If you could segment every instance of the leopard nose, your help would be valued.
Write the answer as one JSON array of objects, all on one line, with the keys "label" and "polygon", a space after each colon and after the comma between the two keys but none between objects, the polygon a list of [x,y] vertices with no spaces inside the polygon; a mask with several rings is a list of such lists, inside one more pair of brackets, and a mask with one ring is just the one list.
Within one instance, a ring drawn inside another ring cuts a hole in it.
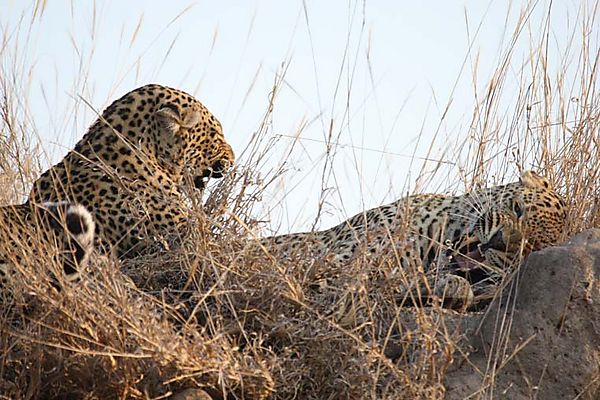
[{"label": "leopard nose", "polygon": [[218,160],[213,163],[211,167],[203,171],[201,175],[194,178],[194,186],[198,189],[203,189],[206,185],[207,181],[211,178],[223,178],[224,174],[228,172],[231,167],[231,162],[228,160]]},{"label": "leopard nose", "polygon": [[221,159],[223,160],[218,160],[212,165],[211,170],[210,177],[215,178],[221,178],[228,172],[231,167],[231,164],[229,160],[227,160]]}]

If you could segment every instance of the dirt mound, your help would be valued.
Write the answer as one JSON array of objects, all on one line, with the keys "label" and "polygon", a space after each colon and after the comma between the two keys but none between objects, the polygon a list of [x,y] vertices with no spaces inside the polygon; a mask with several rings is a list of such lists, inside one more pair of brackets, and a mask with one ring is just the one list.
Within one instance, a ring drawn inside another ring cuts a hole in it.
[{"label": "dirt mound", "polygon": [[446,399],[476,398],[545,399],[600,399],[600,229],[593,229],[577,235],[564,245],[546,249],[532,254],[509,286],[501,300],[492,305],[484,315],[471,321],[473,331],[467,345],[470,354],[463,358],[457,367],[446,375]]},{"label": "dirt mound", "polygon": [[193,247],[158,253],[119,264],[103,257],[96,259],[84,284],[66,286],[60,291],[52,290],[42,267],[17,278],[14,293],[35,294],[35,307],[5,309],[0,321],[0,393],[10,398],[144,398],[176,395],[178,399],[231,398],[262,399],[460,399],[467,398],[554,399],[599,399],[600,391],[600,229],[578,235],[565,245],[532,254],[504,292],[503,300],[491,305],[484,314],[462,314],[442,309],[436,302],[430,307],[406,307],[399,288],[409,274],[395,267],[394,259],[374,263],[358,260],[335,270],[331,265],[308,260],[274,260],[237,249],[235,237],[224,241],[223,233],[194,237]]}]

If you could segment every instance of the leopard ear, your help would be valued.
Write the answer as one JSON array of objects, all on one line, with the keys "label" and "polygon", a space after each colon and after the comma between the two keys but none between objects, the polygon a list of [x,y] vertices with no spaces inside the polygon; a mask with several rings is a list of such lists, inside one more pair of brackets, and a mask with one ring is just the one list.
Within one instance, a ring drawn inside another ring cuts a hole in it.
[{"label": "leopard ear", "polygon": [[181,125],[180,121],[181,121],[179,110],[175,105],[171,104],[166,104],[157,111],[155,115],[157,120],[164,128],[177,132]]},{"label": "leopard ear", "polygon": [[198,109],[194,108],[187,108],[183,110],[183,117],[181,122],[181,126],[184,128],[190,128],[198,124],[201,120],[201,113]]},{"label": "leopard ear", "polygon": [[192,108],[188,108],[181,110],[176,106],[172,104],[166,104],[156,112],[156,116],[159,122],[169,129],[175,132],[179,131],[182,128],[190,128],[197,124],[201,118],[200,112],[197,110]]},{"label": "leopard ear", "polygon": [[541,176],[535,172],[530,170],[527,170],[522,173],[520,178],[520,182],[526,187],[531,188],[539,187],[550,188],[550,183],[546,178]]}]

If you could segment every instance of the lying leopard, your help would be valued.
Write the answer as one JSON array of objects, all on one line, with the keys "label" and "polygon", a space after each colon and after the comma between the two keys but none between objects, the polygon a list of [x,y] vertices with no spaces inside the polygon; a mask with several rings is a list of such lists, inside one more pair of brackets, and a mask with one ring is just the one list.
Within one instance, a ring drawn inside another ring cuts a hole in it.
[{"label": "lying leopard", "polygon": [[497,284],[499,275],[517,266],[521,259],[530,252],[556,243],[564,234],[567,215],[565,202],[546,179],[531,171],[525,171],[518,182],[472,191],[459,196],[450,196],[438,194],[423,194],[406,197],[389,204],[360,213],[329,229],[321,231],[289,234],[261,239],[261,248],[278,257],[295,257],[309,253],[310,257],[338,264],[348,263],[360,255],[374,258],[386,254],[396,257],[404,268],[416,262],[428,273],[434,272],[433,294],[444,299],[445,306],[455,308],[468,308],[478,296],[484,297],[489,294],[489,286]]},{"label": "lying leopard", "polygon": [[66,201],[79,203],[91,211],[96,223],[96,232],[102,247],[120,257],[134,256],[150,244],[163,243],[168,245],[189,223],[189,206],[181,193],[187,175],[195,188],[203,189],[208,178],[221,178],[235,161],[232,149],[223,136],[221,124],[198,100],[183,91],[153,84],[133,90],[111,104],[94,123],[75,147],[57,164],[47,171],[36,181],[30,194],[30,203]]},{"label": "lying leopard", "polygon": [[10,205],[0,207],[0,280],[3,286],[12,278],[15,268],[26,268],[42,262],[53,262],[63,270],[58,274],[54,274],[53,278],[59,281],[64,278],[69,282],[77,279],[81,270],[87,263],[93,249],[95,224],[91,215],[83,206],[64,202],[53,203],[48,202],[41,204],[32,204]]}]

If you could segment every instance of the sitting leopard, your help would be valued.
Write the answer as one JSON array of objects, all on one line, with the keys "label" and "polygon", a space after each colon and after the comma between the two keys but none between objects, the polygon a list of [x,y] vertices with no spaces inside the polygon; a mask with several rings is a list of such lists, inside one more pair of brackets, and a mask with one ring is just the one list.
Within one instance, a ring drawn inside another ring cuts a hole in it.
[{"label": "sitting leopard", "polygon": [[65,279],[71,281],[77,279],[81,270],[87,263],[93,249],[95,224],[90,213],[82,205],[63,202],[48,202],[40,204],[7,205],[0,207],[0,281],[3,287],[12,277],[14,268],[22,268],[43,260],[57,263],[62,269],[61,277],[54,276],[55,280]]},{"label": "sitting leopard", "polygon": [[497,274],[515,267],[524,255],[555,243],[562,238],[566,225],[566,204],[546,179],[531,171],[525,171],[518,182],[476,190],[457,196],[430,194],[413,195],[360,213],[329,229],[315,232],[295,233],[265,238],[260,241],[260,248],[277,257],[290,257],[307,256],[339,264],[347,263],[359,256],[366,256],[372,259],[385,254],[397,258],[404,269],[416,261],[426,272],[434,272],[437,279],[433,284],[435,296],[445,298],[444,305],[451,308],[467,308],[473,303],[474,295],[483,295],[489,292],[488,285],[497,283]]},{"label": "sitting leopard", "polygon": [[64,159],[44,173],[34,184],[30,196],[30,202],[64,201],[77,202],[92,211],[96,225],[96,233],[103,248],[121,257],[134,256],[151,243],[166,243],[177,236],[189,220],[189,208],[182,194],[182,186],[187,176],[191,176],[195,187],[202,190],[208,178],[221,178],[233,164],[235,155],[223,136],[221,124],[197,99],[182,91],[155,84],[150,84],[131,91],[112,103],[93,124],[88,131]]}]

